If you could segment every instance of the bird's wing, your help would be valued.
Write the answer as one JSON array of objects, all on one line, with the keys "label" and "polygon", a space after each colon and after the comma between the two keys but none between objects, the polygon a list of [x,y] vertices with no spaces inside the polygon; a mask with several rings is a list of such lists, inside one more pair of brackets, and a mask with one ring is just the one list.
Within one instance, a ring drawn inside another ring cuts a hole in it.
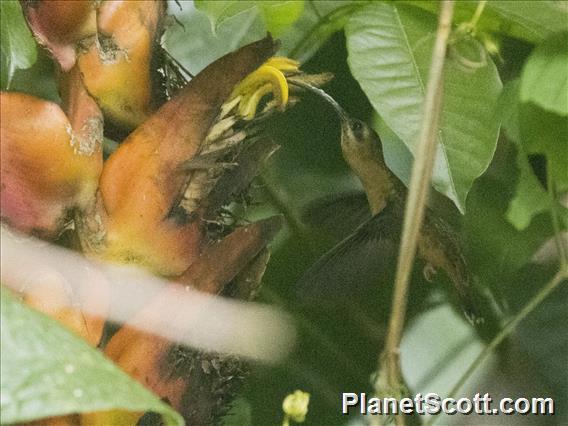
[{"label": "bird's wing", "polygon": [[396,257],[396,251],[400,237],[401,217],[388,207],[362,224],[357,229],[320,258],[303,276],[298,283],[298,292],[299,300],[308,303],[334,303],[350,298],[373,285],[377,285],[383,276],[387,275],[388,269]]},{"label": "bird's wing", "polygon": [[311,229],[342,239],[351,233],[364,222],[371,218],[368,202],[364,191],[350,191],[319,198],[312,201],[305,207],[301,218],[302,222]]}]

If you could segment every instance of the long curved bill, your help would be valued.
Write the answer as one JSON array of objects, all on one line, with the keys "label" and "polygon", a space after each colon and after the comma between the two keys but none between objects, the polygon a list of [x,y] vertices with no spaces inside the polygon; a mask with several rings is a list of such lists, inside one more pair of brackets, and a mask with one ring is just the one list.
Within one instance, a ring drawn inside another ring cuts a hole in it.
[{"label": "long curved bill", "polygon": [[349,117],[343,108],[339,105],[336,100],[323,90],[304,81],[292,77],[288,79],[291,84],[306,90],[318,96],[323,99],[332,106],[339,116],[342,123],[349,123]]}]

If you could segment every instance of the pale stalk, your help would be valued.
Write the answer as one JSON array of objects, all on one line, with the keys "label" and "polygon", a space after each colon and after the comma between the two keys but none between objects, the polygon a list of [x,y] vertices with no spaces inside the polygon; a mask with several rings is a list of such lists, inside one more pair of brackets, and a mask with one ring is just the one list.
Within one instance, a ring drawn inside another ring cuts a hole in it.
[{"label": "pale stalk", "polygon": [[487,0],[480,0],[478,4],[475,12],[472,18],[469,23],[473,29],[474,28],[475,28],[482,14],[487,2]]},{"label": "pale stalk", "polygon": [[[390,391],[399,393],[402,388],[401,374],[399,356],[399,350],[406,313],[409,280],[415,256],[420,229],[424,215],[426,200],[430,185],[435,156],[443,89],[443,70],[448,41],[450,35],[454,4],[453,0],[442,1],[435,44],[432,57],[425,97],[420,136],[413,166],[406,207],[396,274],[392,307],[385,349],[379,360],[379,376],[384,374]],[[396,415],[395,422],[399,425],[404,425],[404,416]]]}]

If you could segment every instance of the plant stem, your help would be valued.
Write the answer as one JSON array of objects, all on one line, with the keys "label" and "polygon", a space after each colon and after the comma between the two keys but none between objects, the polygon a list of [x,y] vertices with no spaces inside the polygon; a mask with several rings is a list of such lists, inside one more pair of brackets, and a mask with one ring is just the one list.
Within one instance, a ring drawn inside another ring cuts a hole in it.
[{"label": "plant stem", "polygon": [[475,28],[482,14],[484,9],[487,2],[487,0],[480,0],[478,4],[473,16],[469,22],[471,26],[471,28]]},{"label": "plant stem", "polygon": [[[384,375],[390,392],[399,393],[402,388],[402,381],[399,356],[399,349],[406,312],[409,280],[416,251],[420,228],[423,219],[426,199],[429,189],[435,156],[443,89],[443,69],[447,46],[450,33],[454,6],[454,0],[446,0],[441,3],[441,9],[426,91],[420,136],[417,147],[416,157],[413,166],[406,207],[394,288],[392,307],[385,349],[379,360],[379,376]],[[394,418],[397,424],[404,424],[404,416],[398,415]]]},{"label": "plant stem", "polygon": [[[564,268],[555,274],[553,278],[513,317],[493,339],[480,353],[450,391],[448,397],[454,397],[457,393],[467,381],[473,373],[503,340],[509,336],[514,331],[518,324],[530,314],[536,307],[540,305],[545,298],[564,280],[568,280],[568,269]],[[430,426],[434,424],[439,417],[432,417],[425,425]]]}]

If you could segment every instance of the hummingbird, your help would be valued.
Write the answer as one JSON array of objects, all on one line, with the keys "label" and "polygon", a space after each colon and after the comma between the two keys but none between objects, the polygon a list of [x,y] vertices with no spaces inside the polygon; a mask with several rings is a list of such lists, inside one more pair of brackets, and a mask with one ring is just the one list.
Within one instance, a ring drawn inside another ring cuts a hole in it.
[{"label": "hummingbird", "polygon": [[[344,159],[360,181],[365,192],[371,216],[309,268],[300,280],[299,287],[311,294],[326,294],[329,290],[330,281],[339,278],[340,285],[360,285],[357,281],[364,272],[356,269],[363,259],[376,273],[380,273],[385,254],[396,250],[400,240],[407,190],[406,186],[385,164],[380,136],[363,121],[350,117],[342,107],[329,95],[321,89],[302,82],[292,82],[322,98],[333,107],[339,118],[341,127],[341,148]],[[473,323],[482,321],[475,303],[474,290],[474,278],[467,265],[458,235],[446,221],[427,208],[419,237],[417,252],[419,258],[425,262],[423,272],[426,279],[431,282],[438,269],[444,271],[452,283],[459,298],[466,317]],[[347,270],[339,271],[343,266],[347,266]]]}]

